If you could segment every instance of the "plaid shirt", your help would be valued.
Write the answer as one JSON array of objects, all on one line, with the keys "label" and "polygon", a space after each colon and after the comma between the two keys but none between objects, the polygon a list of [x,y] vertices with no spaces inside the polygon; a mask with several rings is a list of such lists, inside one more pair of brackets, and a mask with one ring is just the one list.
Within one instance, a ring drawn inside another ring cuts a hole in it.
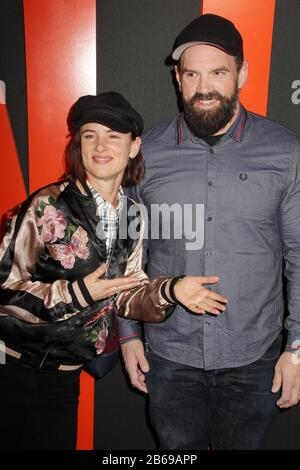
[{"label": "plaid shirt", "polygon": [[100,220],[101,224],[98,225],[97,230],[97,235],[99,238],[106,239],[106,243],[107,255],[106,259],[108,261],[111,254],[114,242],[117,236],[120,210],[121,210],[125,196],[121,186],[118,193],[118,199],[117,208],[113,207],[111,203],[107,202],[96,190],[87,180],[87,184],[94,198],[97,208],[96,212]]}]

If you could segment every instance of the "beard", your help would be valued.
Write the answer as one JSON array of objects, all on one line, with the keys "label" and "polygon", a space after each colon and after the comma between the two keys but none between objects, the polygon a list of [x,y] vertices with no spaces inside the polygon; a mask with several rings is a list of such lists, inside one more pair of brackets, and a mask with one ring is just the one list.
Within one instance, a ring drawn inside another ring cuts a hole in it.
[{"label": "beard", "polygon": [[[210,136],[215,134],[226,126],[234,116],[238,100],[239,94],[237,83],[234,92],[229,98],[220,94],[216,91],[205,94],[201,93],[195,93],[191,99],[187,101],[183,100],[184,113],[185,119],[194,135],[200,137]],[[206,110],[196,109],[193,105],[199,100],[211,100],[214,99],[218,100],[219,104],[215,110]]]}]

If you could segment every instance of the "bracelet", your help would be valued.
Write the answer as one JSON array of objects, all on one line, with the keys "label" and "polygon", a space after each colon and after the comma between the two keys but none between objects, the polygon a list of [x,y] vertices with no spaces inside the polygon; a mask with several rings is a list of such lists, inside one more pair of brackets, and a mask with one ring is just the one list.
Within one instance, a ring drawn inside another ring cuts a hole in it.
[{"label": "bracelet", "polygon": [[170,283],[169,289],[170,297],[173,302],[180,303],[176,297],[174,290],[176,283],[181,280],[185,277],[187,276],[183,274],[180,275],[175,277],[174,277]]}]

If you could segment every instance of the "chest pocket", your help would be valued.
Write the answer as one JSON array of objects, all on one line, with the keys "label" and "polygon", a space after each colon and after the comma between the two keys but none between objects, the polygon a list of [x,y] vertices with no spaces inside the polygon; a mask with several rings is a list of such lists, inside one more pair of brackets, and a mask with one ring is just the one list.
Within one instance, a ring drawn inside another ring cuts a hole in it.
[{"label": "chest pocket", "polygon": [[242,171],[236,174],[234,189],[235,189],[235,201],[236,215],[241,218],[249,220],[254,220],[269,221],[277,217],[277,212],[280,200],[280,192],[277,188],[275,176],[269,172],[264,172]]}]

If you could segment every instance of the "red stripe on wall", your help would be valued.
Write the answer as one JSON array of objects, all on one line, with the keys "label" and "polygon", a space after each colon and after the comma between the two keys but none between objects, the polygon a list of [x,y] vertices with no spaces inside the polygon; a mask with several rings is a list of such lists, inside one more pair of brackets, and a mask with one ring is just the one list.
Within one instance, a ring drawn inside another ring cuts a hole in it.
[{"label": "red stripe on wall", "polygon": [[95,0],[24,0],[25,40],[26,48],[29,147],[30,191],[34,190],[43,185],[57,179],[63,172],[62,157],[67,135],[66,117],[72,103],[82,94],[96,94],[96,11]]},{"label": "red stripe on wall", "polygon": [[219,14],[233,21],[243,37],[244,43],[244,52],[245,58],[249,63],[249,76],[247,84],[241,93],[241,100],[246,107],[251,110],[262,115],[266,115],[267,110],[270,64],[271,58],[272,40],[275,6],[275,0],[214,0],[202,0],[202,12]]},{"label": "red stripe on wall", "polygon": [[1,80],[0,85],[0,144],[1,166],[0,186],[1,190],[0,195],[0,219],[7,210],[15,206],[26,198],[26,190],[20,165],[17,151],[11,126],[5,99],[5,84]]},{"label": "red stripe on wall", "polygon": [[[71,105],[80,95],[96,93],[96,5],[95,0],[24,0],[25,41],[26,49],[28,116],[29,172],[30,191],[56,180],[63,174],[63,153],[66,142],[67,130],[66,117]],[[89,376],[82,374],[79,413],[78,449],[93,449],[94,380]]]}]

